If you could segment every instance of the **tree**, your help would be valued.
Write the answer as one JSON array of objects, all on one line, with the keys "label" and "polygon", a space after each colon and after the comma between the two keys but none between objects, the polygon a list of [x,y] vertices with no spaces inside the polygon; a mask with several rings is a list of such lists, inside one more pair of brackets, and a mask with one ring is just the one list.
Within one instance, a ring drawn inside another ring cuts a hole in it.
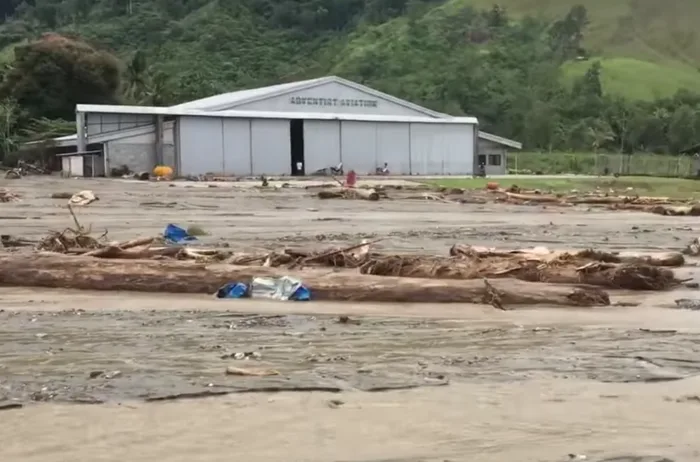
[{"label": "tree", "polygon": [[15,151],[18,146],[18,142],[16,134],[16,129],[19,117],[19,106],[13,100],[6,100],[1,102],[0,103],[0,155],[3,159],[6,155]]},{"label": "tree", "polygon": [[118,92],[120,85],[120,63],[115,57],[105,52],[99,51],[83,42],[54,34],[46,34],[39,40],[24,46],[15,47],[15,63],[0,87],[0,98],[11,98],[25,109],[29,118],[60,118],[70,120],[74,117],[76,103],[113,104],[118,101]]},{"label": "tree", "polygon": [[698,113],[696,109],[687,105],[683,105],[674,111],[669,119],[668,128],[668,135],[670,151],[675,153],[696,143],[696,132]]},{"label": "tree", "polygon": [[601,148],[606,143],[614,140],[614,132],[608,123],[605,120],[597,118],[590,122],[587,129],[586,136],[590,146],[595,154]]},{"label": "tree", "polygon": [[508,17],[506,9],[497,4],[496,3],[486,15],[488,26],[492,28],[500,28],[508,24]]},{"label": "tree", "polygon": [[588,14],[587,9],[582,5],[574,5],[563,19],[556,21],[549,30],[550,47],[560,59],[565,60],[577,57],[585,52],[582,47],[584,32],[589,23]]},{"label": "tree", "polygon": [[611,99],[606,114],[606,118],[615,135],[618,145],[619,152],[629,152],[630,144],[628,139],[633,117],[634,108],[632,104],[623,98],[617,97]]}]

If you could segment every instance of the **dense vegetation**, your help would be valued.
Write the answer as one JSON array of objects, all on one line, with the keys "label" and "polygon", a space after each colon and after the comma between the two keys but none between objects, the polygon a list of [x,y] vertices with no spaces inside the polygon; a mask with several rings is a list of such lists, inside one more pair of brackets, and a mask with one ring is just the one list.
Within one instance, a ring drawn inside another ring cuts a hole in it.
[{"label": "dense vegetation", "polygon": [[[700,64],[700,54],[691,54],[694,36],[685,37],[686,48],[678,47],[666,55],[677,54],[687,68],[692,68],[696,78],[676,79],[680,90],[659,92],[660,97],[627,95],[607,90],[609,63],[624,67],[625,60],[639,64],[643,56],[604,57],[603,42],[589,40],[589,30],[600,31],[598,0],[577,0],[596,9],[592,15],[585,6],[573,4],[550,21],[527,16],[516,0],[501,1],[513,10],[479,0],[11,0],[0,3],[0,63],[0,152],[13,151],[23,139],[70,130],[70,124],[53,120],[72,120],[75,103],[124,103],[167,105],[227,91],[332,74],[336,74],[447,113],[478,115],[484,130],[522,141],[529,150],[602,150],[628,153],[642,151],[675,153],[700,141],[700,85],[700,73],[693,66]],[[643,8],[647,0],[630,0],[628,4]],[[614,76],[619,88],[628,86],[618,73]]]}]

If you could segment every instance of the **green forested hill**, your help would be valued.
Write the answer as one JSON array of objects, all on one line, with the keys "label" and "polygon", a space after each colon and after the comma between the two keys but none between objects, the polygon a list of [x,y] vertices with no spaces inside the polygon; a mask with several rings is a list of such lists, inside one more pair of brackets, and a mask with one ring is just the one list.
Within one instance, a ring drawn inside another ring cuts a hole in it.
[{"label": "green forested hill", "polygon": [[340,75],[444,112],[477,115],[485,129],[523,141],[530,149],[676,152],[700,141],[700,41],[692,19],[700,16],[700,2],[690,0],[504,0],[471,0],[10,0],[0,6],[0,60],[5,66],[0,84],[1,110],[13,117],[0,117],[0,151],[9,151],[23,138],[40,135],[51,122],[41,117],[70,119],[75,102],[121,102],[166,105],[225,91],[333,74]]}]

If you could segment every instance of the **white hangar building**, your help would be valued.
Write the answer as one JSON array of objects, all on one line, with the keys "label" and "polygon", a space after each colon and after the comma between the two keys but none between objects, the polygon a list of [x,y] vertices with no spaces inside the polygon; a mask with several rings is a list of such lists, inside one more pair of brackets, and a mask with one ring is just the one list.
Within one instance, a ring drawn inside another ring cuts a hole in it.
[{"label": "white hangar building", "polygon": [[156,165],[171,165],[179,176],[211,173],[226,176],[273,175],[309,175],[318,170],[342,163],[346,171],[352,169],[361,175],[374,172],[386,163],[392,175],[471,175],[483,161],[489,174],[506,173],[506,154],[509,149],[521,149],[522,144],[479,131],[477,118],[469,117],[454,117],[436,112],[347,80],[332,76],[322,78],[218,95],[170,107],[78,105],[76,109],[77,135],[54,139],[55,146],[76,146],[76,152],[62,155],[64,168],[71,176],[98,176],[125,165],[133,171],[150,171]]}]

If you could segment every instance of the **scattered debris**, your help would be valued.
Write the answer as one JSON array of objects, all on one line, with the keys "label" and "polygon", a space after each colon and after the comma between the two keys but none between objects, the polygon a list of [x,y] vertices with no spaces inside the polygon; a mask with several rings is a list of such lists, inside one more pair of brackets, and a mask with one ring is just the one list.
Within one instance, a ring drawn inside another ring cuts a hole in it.
[{"label": "scattered debris", "polygon": [[19,409],[23,407],[23,404],[19,403],[13,403],[0,403],[0,411],[10,410],[15,409]]},{"label": "scattered debris", "polygon": [[5,178],[8,179],[21,179],[22,177],[22,173],[20,169],[10,169],[12,170],[8,170],[5,174]]},{"label": "scattered debris", "polygon": [[683,253],[687,255],[694,256],[700,256],[700,237],[696,237],[696,238],[692,240],[684,250]]},{"label": "scattered debris", "polygon": [[349,316],[343,315],[338,317],[338,323],[340,324],[355,325],[361,325],[361,321],[359,320],[351,319]]},{"label": "scattered debris", "polygon": [[201,227],[197,225],[190,225],[186,230],[187,235],[194,237],[203,236],[205,236],[209,234]]},{"label": "scattered debris", "polygon": [[694,204],[690,205],[681,205],[677,206],[667,205],[658,205],[648,209],[651,213],[668,216],[700,216],[700,204]]},{"label": "scattered debris", "polygon": [[86,233],[81,229],[76,230],[68,228],[61,232],[53,232],[40,241],[37,246],[37,250],[61,253],[78,253],[84,249],[97,249],[103,247],[101,241],[105,235],[95,238]]},{"label": "scattered debris", "polygon": [[677,307],[681,309],[696,310],[700,310],[700,299],[678,299],[674,301]]},{"label": "scattered debris", "polygon": [[676,402],[680,403],[684,403],[689,402],[700,404],[700,396],[696,395],[688,395],[676,399]]},{"label": "scattered debris", "polygon": [[332,399],[327,402],[328,407],[332,409],[336,409],[345,404],[345,402],[341,400],[337,399]]},{"label": "scattered debris", "polygon": [[9,235],[0,235],[0,244],[5,248],[28,247],[32,247],[36,245],[36,242],[22,238]]},{"label": "scattered debris", "polygon": [[489,304],[501,310],[505,311],[506,309],[503,305],[501,301],[501,297],[497,290],[492,286],[486,278],[482,278],[486,289],[486,293],[484,297],[484,303]]},{"label": "scattered debris", "polygon": [[361,199],[371,201],[378,201],[380,198],[380,194],[374,189],[363,189],[351,187],[345,187],[343,188],[330,189],[318,191],[317,196],[320,199]]},{"label": "scattered debris", "polygon": [[673,329],[656,329],[640,328],[639,330],[642,332],[658,334],[674,334],[678,332],[677,330]]},{"label": "scattered debris", "polygon": [[260,360],[262,356],[259,352],[255,351],[251,352],[239,352],[228,354],[221,355],[221,359],[225,359],[246,360],[251,359]]},{"label": "scattered debris", "polygon": [[50,197],[52,199],[70,199],[74,196],[72,193],[66,192],[59,192],[55,193],[52,193]]},{"label": "scattered debris", "polygon": [[276,376],[281,374],[278,371],[270,369],[264,370],[254,370],[246,369],[231,367],[227,367],[226,371],[226,375],[243,376],[263,377],[266,376]]},{"label": "scattered debris", "polygon": [[5,188],[0,188],[0,202],[5,202],[3,203],[12,202],[18,202],[20,199],[18,195]]},{"label": "scattered debris", "polygon": [[85,190],[74,194],[70,197],[69,202],[69,206],[85,206],[90,204],[100,199],[90,190]]},{"label": "scattered debris", "polygon": [[311,299],[311,293],[308,288],[304,286],[300,280],[286,276],[276,278],[264,277],[253,277],[249,285],[242,282],[237,282],[227,283],[216,291],[216,298],[264,298],[285,301],[307,301]]}]

